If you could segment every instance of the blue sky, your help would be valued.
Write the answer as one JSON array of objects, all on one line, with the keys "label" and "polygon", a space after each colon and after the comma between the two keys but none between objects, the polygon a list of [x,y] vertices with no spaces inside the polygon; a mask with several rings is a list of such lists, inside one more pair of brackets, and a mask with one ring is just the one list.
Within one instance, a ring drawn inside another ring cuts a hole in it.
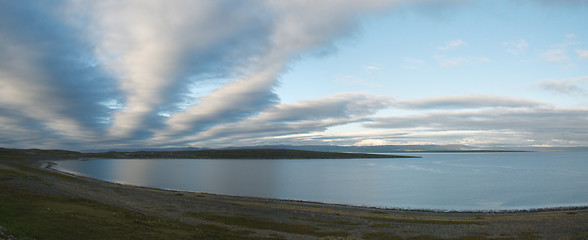
[{"label": "blue sky", "polygon": [[83,149],[153,147],[214,147],[286,144],[300,145],[311,144],[364,145],[399,144],[465,144],[479,146],[587,146],[588,140],[588,0],[409,1],[396,0],[342,1],[187,1],[62,1],[49,3],[38,1],[0,1],[0,147]]}]

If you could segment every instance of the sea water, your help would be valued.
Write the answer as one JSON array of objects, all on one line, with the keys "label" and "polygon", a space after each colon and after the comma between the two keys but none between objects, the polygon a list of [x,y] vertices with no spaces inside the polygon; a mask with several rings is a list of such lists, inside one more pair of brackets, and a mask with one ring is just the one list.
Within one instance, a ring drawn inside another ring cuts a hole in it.
[{"label": "sea water", "polygon": [[250,196],[346,204],[364,206],[398,208],[452,210],[505,210],[588,205],[588,152],[516,152],[512,153],[417,153],[411,154],[422,158],[342,159],[266,160],[218,159],[113,159],[73,160],[58,161],[55,169],[70,173],[112,182],[149,187],[242,196]]}]

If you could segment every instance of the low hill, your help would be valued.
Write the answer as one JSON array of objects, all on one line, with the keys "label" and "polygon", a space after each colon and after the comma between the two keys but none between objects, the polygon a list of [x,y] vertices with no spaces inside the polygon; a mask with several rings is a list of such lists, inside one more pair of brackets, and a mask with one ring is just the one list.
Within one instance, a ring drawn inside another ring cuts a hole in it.
[{"label": "low hill", "polygon": [[330,152],[311,151],[286,149],[234,149],[212,150],[174,151],[148,151],[126,152],[117,152],[85,153],[62,150],[17,149],[12,149],[0,148],[0,156],[4,159],[50,159],[97,158],[121,158],[125,159],[136,158],[161,159],[176,159],[180,158],[189,159],[339,159],[362,158],[409,158],[412,156],[405,156],[382,154],[352,153]]},{"label": "low hill", "polygon": [[362,158],[393,158],[410,157],[404,156],[380,154],[352,153],[329,152],[283,149],[225,149],[223,150],[205,150],[183,151],[150,151],[128,152],[120,152],[92,153],[84,154],[88,157],[128,158],[165,158],[208,159],[339,159]]}]

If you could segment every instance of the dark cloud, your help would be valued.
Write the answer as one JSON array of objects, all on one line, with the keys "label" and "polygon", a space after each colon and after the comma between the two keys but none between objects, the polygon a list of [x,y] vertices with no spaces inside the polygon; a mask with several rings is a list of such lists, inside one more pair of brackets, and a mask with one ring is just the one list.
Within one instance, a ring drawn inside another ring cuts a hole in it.
[{"label": "dark cloud", "polygon": [[[0,100],[9,111],[19,111],[29,119],[39,121],[31,126],[47,125],[44,121],[58,121],[66,119],[69,123],[78,125],[83,131],[96,132],[102,131],[106,126],[102,120],[110,117],[112,111],[100,103],[116,95],[115,81],[97,65],[93,53],[93,46],[81,37],[80,30],[71,26],[64,22],[61,9],[66,2],[60,1],[45,2],[41,1],[2,1],[0,9],[0,76],[2,96]],[[1,114],[6,117],[6,112]]]},{"label": "dark cloud", "polygon": [[[371,128],[406,129],[427,128],[437,131],[467,130],[478,131],[488,130],[505,131],[546,139],[550,136],[559,136],[570,141],[582,142],[581,122],[586,120],[585,110],[550,109],[542,102],[498,96],[479,96],[444,97],[396,102],[390,98],[364,94],[348,93],[283,105],[274,91],[281,75],[298,59],[335,53],[338,40],[355,35],[359,16],[380,12],[395,6],[415,2],[377,0],[355,1],[330,0],[313,2],[304,1],[249,1],[229,0],[207,1],[178,0],[173,2],[149,0],[133,1],[104,0],[100,1],[18,1],[0,0],[0,146],[82,149],[83,148],[198,145],[198,146],[255,144],[259,143],[336,141],[335,136],[319,133],[331,127],[366,121],[380,110],[392,106],[406,110],[443,110],[486,109],[481,111],[439,113],[390,118],[377,118],[364,126]],[[543,86],[560,92],[575,93],[583,91],[578,82],[561,82],[543,82]],[[441,6],[452,8],[462,1],[423,1],[417,3],[432,11]],[[336,135],[340,139],[359,141],[367,135],[348,135]],[[387,136],[415,137],[400,130]]]},{"label": "dark cloud", "polygon": [[[279,98],[273,91],[281,74],[292,62],[306,54],[333,48],[335,40],[350,34],[355,26],[358,15],[385,8],[392,4],[387,1],[374,0],[358,3],[351,1],[333,1],[317,2],[310,9],[305,1],[273,2],[246,2],[233,0],[211,1],[176,1],[172,3],[157,1],[111,1],[83,2],[62,0],[49,2],[37,1],[0,1],[0,80],[2,93],[0,114],[4,125],[3,136],[18,139],[19,144],[49,146],[74,148],[85,144],[112,145],[126,144],[151,145],[162,139],[172,141],[196,135],[226,124],[235,124],[256,117],[279,103]],[[286,112],[306,111],[313,120],[323,120],[323,117],[345,118],[351,115],[373,114],[372,110],[380,107],[377,103],[362,102],[327,109],[322,106],[290,106]],[[216,85],[217,89],[204,96],[195,96],[189,87],[198,86],[200,81]],[[282,115],[277,118],[294,120],[293,116]],[[306,127],[295,127],[292,122],[291,132]],[[31,138],[16,137],[25,133]],[[276,134],[283,134],[277,131],[267,130]]]},{"label": "dark cloud", "polygon": [[173,3],[154,1],[123,2],[115,1],[101,1],[82,9],[89,12],[94,36],[98,40],[96,53],[104,61],[108,71],[115,75],[121,89],[124,107],[118,110],[112,119],[109,134],[116,138],[128,140],[149,138],[158,129],[166,127],[166,118],[161,116],[161,112],[171,115],[185,110],[184,103],[191,102],[190,86],[201,81],[220,79],[225,83],[227,78],[239,78],[249,73],[239,73],[237,69],[247,69],[247,65],[267,51],[269,44],[268,33],[273,25],[271,13],[261,4],[249,4],[239,1],[225,0],[227,1],[177,1]]},{"label": "dark cloud", "polygon": [[[260,114],[235,123],[219,124],[214,126],[207,130],[188,137],[182,138],[179,143],[184,144],[200,144],[205,143],[213,145],[222,146],[228,143],[234,144],[238,142],[243,142],[259,144],[274,144],[273,141],[285,141],[292,138],[283,136],[303,134],[323,131],[330,127],[356,122],[367,121],[366,116],[372,114],[391,105],[391,98],[363,94],[343,93],[319,99],[310,100],[296,104],[282,104],[266,109]],[[164,141],[168,144],[175,142],[171,141]]]}]

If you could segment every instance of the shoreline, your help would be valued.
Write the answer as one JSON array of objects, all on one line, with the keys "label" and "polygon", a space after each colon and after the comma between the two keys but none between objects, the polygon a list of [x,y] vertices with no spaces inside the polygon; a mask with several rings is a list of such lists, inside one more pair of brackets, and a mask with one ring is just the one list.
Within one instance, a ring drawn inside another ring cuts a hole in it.
[{"label": "shoreline", "polygon": [[[85,179],[124,186],[147,189],[183,193],[202,194],[238,198],[264,200],[279,201],[297,203],[302,203],[329,206],[340,206],[352,208],[375,210],[382,210],[406,212],[431,213],[455,213],[474,214],[478,213],[487,214],[507,214],[530,213],[539,213],[560,212],[580,210],[588,210],[588,205],[545,207],[518,209],[491,209],[487,210],[483,209],[476,210],[476,209],[457,210],[447,209],[411,208],[393,207],[385,207],[358,205],[339,203],[333,203],[307,200],[287,199],[266,197],[233,195],[227,194],[207,192],[192,191],[177,189],[169,189],[153,187],[149,187],[123,183],[114,182],[78,175],[53,168],[57,163],[50,161],[40,161],[38,166],[51,171],[73,177]],[[41,164],[47,164],[44,166]]]},{"label": "shoreline", "polygon": [[[541,211],[495,212],[444,212],[418,209],[391,209],[294,200],[236,196],[161,189],[114,183],[66,173],[50,168],[43,168],[41,163],[46,160],[4,160],[0,162],[0,203],[22,207],[14,208],[0,208],[0,224],[7,229],[9,234],[19,238],[31,237],[28,232],[35,232],[31,223],[45,220],[36,232],[40,236],[68,233],[71,239],[88,238],[88,231],[76,232],[73,225],[79,224],[81,229],[101,229],[99,234],[112,233],[116,236],[131,236],[136,239],[179,239],[194,238],[196,232],[199,239],[374,239],[533,239],[537,238],[554,239],[580,239],[588,236],[588,207],[545,209]],[[120,216],[136,216],[125,222],[114,226],[111,222],[122,221]],[[21,216],[17,219],[3,220],[3,216]],[[135,237],[140,233],[154,234],[147,237]],[[179,227],[186,235],[176,236]],[[36,239],[65,239],[61,238],[40,237]],[[37,209],[23,212],[17,209]],[[105,222],[95,222],[106,217]],[[87,220],[78,217],[88,215]],[[14,229],[30,229],[23,232]],[[146,222],[145,218],[153,219]]]}]

